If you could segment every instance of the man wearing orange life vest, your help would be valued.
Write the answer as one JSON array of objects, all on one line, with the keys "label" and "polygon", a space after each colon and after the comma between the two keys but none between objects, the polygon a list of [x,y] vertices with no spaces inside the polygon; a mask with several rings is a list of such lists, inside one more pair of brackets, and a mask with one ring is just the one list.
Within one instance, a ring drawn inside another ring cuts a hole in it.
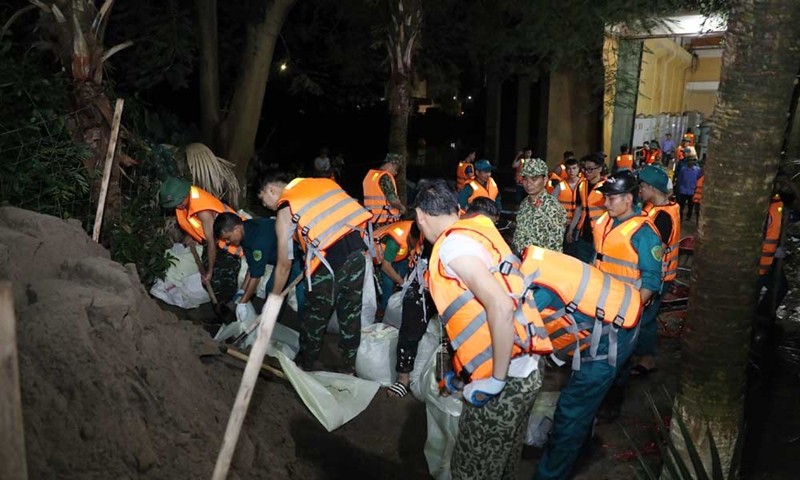
[{"label": "man wearing orange life vest", "polygon": [[[662,265],[663,251],[661,239],[649,218],[643,215],[634,202],[637,189],[637,181],[633,172],[621,171],[608,177],[602,187],[605,198],[604,205],[607,211],[596,221],[593,232],[596,254],[594,263],[595,267],[617,279],[630,284],[639,290],[642,303],[646,305],[643,317],[654,313],[647,311],[652,297],[662,290]],[[623,368],[608,395],[599,416],[605,420],[611,420],[618,417],[624,397],[624,390],[628,368]]]},{"label": "man wearing orange life vest", "polygon": [[406,208],[398,196],[395,179],[403,159],[400,154],[388,153],[379,169],[372,169],[368,171],[363,181],[364,206],[373,213],[372,223],[377,226],[398,221],[405,212]]},{"label": "man wearing orange life vest", "polygon": [[474,149],[468,149],[465,158],[458,163],[456,175],[456,191],[459,191],[470,182],[474,180],[475,176],[474,163],[476,154]]},{"label": "man wearing orange life vest", "polygon": [[[653,223],[661,239],[663,249],[662,268],[662,291],[666,291],[669,284],[677,277],[679,245],[681,234],[679,206],[673,201],[669,200],[668,176],[660,166],[647,166],[639,172],[641,198],[644,203],[643,211]],[[639,356],[638,363],[632,367],[631,375],[645,375],[656,369],[657,337],[658,324],[657,315],[661,302],[661,292],[653,295],[651,303],[646,311],[647,315],[642,317],[635,355]]]},{"label": "man wearing orange life vest", "polygon": [[567,214],[564,228],[565,232],[565,238],[563,252],[575,257],[575,242],[566,242],[566,234],[575,216],[575,212],[577,208],[579,189],[579,184],[586,181],[580,177],[579,163],[576,158],[571,158],[565,163],[566,179],[559,183],[553,193],[554,196],[564,208]]},{"label": "man wearing orange life vest", "polygon": [[402,286],[409,269],[409,260],[420,242],[421,235],[415,222],[411,220],[404,220],[385,225],[376,229],[373,233],[380,263],[381,273],[381,300],[379,305],[380,311],[385,311],[388,299],[392,295],[394,288]]},{"label": "man wearing orange life vest", "polygon": [[502,210],[501,196],[497,185],[492,176],[492,171],[496,169],[487,159],[481,159],[475,163],[476,176],[474,180],[468,183],[458,194],[458,199],[460,207],[466,210],[469,205],[475,198],[482,197],[488,198],[496,202],[499,210]]},{"label": "man wearing orange life vest", "polygon": [[219,302],[225,303],[237,293],[238,275],[240,267],[242,252],[240,248],[227,246],[222,242],[214,246],[213,224],[217,215],[225,212],[236,213],[233,209],[209,193],[185,180],[173,177],[169,177],[162,182],[159,191],[159,202],[162,208],[175,209],[177,223],[186,234],[185,242],[205,244],[202,255],[203,260],[207,260],[205,271],[201,272],[203,283],[210,284]]},{"label": "man wearing orange life vest", "polygon": [[767,218],[765,224],[759,267],[759,274],[762,278],[768,275],[771,267],[774,261],[780,238],[783,218],[782,215],[784,205],[779,195],[774,194],[770,200]]},{"label": "man wearing orange life vest", "polygon": [[542,317],[554,348],[553,360],[557,363],[569,363],[573,370],[569,379],[561,390],[554,417],[554,423],[538,467],[534,480],[559,480],[571,477],[573,467],[584,444],[589,440],[595,415],[618,373],[626,364],[632,352],[641,309],[640,294],[633,286],[618,280],[570,256],[537,247],[529,247],[523,254],[520,270],[528,287],[523,300],[533,302]]},{"label": "man wearing orange life vest", "polygon": [[567,243],[575,243],[574,250],[568,249],[572,255],[586,263],[591,263],[595,253],[592,232],[595,221],[602,215],[605,210],[604,205],[604,196],[600,189],[603,184],[604,178],[601,174],[605,159],[596,154],[589,154],[582,158],[585,181],[579,183],[576,208],[574,218],[567,231],[566,238]]},{"label": "man wearing orange life vest", "polygon": [[650,165],[657,164],[655,165],[660,165],[661,162],[662,152],[659,145],[657,140],[653,139],[650,144],[647,156],[644,160],[645,164]]},{"label": "man wearing orange life vest", "polygon": [[296,178],[292,180],[283,172],[269,171],[263,177],[258,196],[264,206],[277,212],[276,222],[277,256],[272,293],[279,294],[287,283],[293,256],[292,240],[299,244],[305,254],[305,273],[308,285],[307,304],[300,326],[300,348],[296,361],[301,368],[308,370],[317,368],[315,364],[319,355],[324,330],[335,308],[340,328],[339,348],[343,361],[341,372],[351,374],[355,372],[356,353],[360,342],[362,293],[367,257],[365,250],[374,250],[371,237],[363,238],[373,215],[331,180],[323,178]]},{"label": "man wearing orange life vest", "polygon": [[634,156],[630,152],[630,147],[626,144],[620,145],[620,154],[616,158],[612,170],[613,173],[623,170],[633,170],[634,164]]},{"label": "man wearing orange life vest", "polygon": [[417,198],[417,221],[425,237],[434,241],[429,267],[430,292],[442,320],[453,351],[452,362],[454,370],[445,376],[447,388],[452,392],[463,386],[464,409],[459,419],[459,432],[451,461],[452,479],[514,478],[522,447],[523,432],[528,420],[531,406],[541,385],[538,354],[551,353],[552,347],[538,311],[526,303],[519,305],[515,297],[523,294],[525,287],[522,277],[516,273],[519,263],[489,218],[482,215],[459,219],[456,196],[441,179],[421,184]]}]

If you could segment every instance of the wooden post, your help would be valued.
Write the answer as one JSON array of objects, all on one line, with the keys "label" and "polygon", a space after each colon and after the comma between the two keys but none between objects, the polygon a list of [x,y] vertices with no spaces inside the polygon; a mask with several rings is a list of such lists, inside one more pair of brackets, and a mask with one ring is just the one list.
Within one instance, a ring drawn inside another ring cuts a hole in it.
[{"label": "wooden post", "polygon": [[262,313],[256,321],[259,326],[258,336],[252,348],[225,432],[221,449],[219,453],[213,474],[212,480],[225,480],[227,475],[239,436],[263,361],[267,348],[270,339],[286,292],[281,295],[270,294],[264,307]]},{"label": "wooden post", "polygon": [[0,282],[0,386],[0,451],[0,479],[7,480],[27,480],[27,470],[18,365],[14,309],[12,288],[10,282]]},{"label": "wooden post", "polygon": [[95,219],[92,238],[95,242],[99,241],[101,227],[108,188],[116,147],[124,101],[122,98],[116,100],[115,110],[112,122],[112,129],[105,159],[104,169],[101,187]]}]

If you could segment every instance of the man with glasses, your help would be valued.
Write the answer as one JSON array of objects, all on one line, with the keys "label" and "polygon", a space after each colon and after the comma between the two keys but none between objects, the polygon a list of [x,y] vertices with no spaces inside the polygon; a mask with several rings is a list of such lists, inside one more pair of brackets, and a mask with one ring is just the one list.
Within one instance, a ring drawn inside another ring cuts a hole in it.
[{"label": "man with glasses", "polygon": [[601,174],[604,163],[602,158],[596,154],[589,154],[582,158],[585,181],[578,184],[577,204],[573,220],[567,231],[566,238],[567,244],[575,243],[574,248],[568,248],[567,252],[586,263],[591,263],[595,253],[593,242],[592,231],[595,222],[604,212],[604,197],[600,189],[603,184],[604,178]]}]

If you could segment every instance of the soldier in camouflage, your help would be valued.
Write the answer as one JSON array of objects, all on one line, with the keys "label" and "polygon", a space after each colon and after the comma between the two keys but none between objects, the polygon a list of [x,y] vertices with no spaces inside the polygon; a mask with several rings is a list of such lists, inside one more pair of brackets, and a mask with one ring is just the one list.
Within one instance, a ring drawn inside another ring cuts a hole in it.
[{"label": "soldier in camouflage", "polygon": [[526,161],[521,171],[522,185],[528,195],[522,202],[516,218],[516,228],[513,238],[513,247],[518,252],[522,252],[526,248],[532,245],[555,251],[561,252],[563,241],[563,226],[566,221],[566,211],[556,198],[545,191],[545,184],[548,171],[546,163],[542,159],[535,158]]}]

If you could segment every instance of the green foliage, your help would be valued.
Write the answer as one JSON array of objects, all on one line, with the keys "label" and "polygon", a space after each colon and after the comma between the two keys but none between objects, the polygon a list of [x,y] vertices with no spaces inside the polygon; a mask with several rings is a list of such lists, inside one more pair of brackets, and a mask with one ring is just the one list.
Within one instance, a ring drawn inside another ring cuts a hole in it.
[{"label": "green foliage", "polygon": [[[743,449],[744,423],[740,426],[729,470],[727,475],[723,474],[720,456],[710,427],[706,426],[706,437],[709,443],[709,452],[712,471],[708,473],[695,444],[685,423],[679,414],[673,417],[679,428],[686,454],[689,458],[689,462],[682,456],[669,431],[669,426],[665,421],[658,408],[651,394],[646,392],[647,401],[656,419],[660,439],[658,443],[665,470],[673,480],[730,480],[737,479]],[[636,453],[643,471],[634,471],[638,480],[659,480],[660,477],[649,468],[635,444],[633,448]],[[623,429],[625,436],[634,444],[628,433]],[[665,392],[668,400],[672,403],[669,395]]]},{"label": "green foliage", "polygon": [[143,177],[134,190],[130,190],[120,221],[110,231],[111,249],[112,259],[122,263],[135,263],[141,280],[146,285],[150,285],[157,279],[162,278],[175,259],[165,251],[172,243],[167,229],[163,210],[158,207],[156,200],[159,183]]},{"label": "green foliage", "polygon": [[[67,81],[62,74],[48,70],[46,61],[34,53],[23,56],[8,42],[0,45],[0,96],[3,100],[0,104],[0,198],[3,205],[12,205],[63,218],[77,218],[88,231],[92,228],[96,206],[91,199],[91,185],[97,181],[102,172],[91,173],[83,163],[91,154],[86,146],[74,142],[69,110],[70,101]],[[157,144],[133,141],[126,146],[126,153],[139,160],[140,165],[130,168],[120,185],[124,197],[120,222],[104,224],[103,235],[110,247],[112,260],[136,263],[141,280],[147,285],[163,276],[171,259],[164,253],[170,244],[166,234],[164,212],[155,204],[157,180],[167,174],[178,173],[171,149]],[[157,116],[152,116],[155,123],[159,122]]]},{"label": "green foliage", "polygon": [[3,100],[0,104],[0,198],[3,205],[12,205],[64,218],[87,219],[91,213],[89,194],[91,180],[82,163],[89,155],[87,148],[72,142],[65,113],[68,105],[68,97],[63,76],[42,71],[35,55],[26,60],[13,50],[11,43],[3,43],[0,47],[0,96]]}]

